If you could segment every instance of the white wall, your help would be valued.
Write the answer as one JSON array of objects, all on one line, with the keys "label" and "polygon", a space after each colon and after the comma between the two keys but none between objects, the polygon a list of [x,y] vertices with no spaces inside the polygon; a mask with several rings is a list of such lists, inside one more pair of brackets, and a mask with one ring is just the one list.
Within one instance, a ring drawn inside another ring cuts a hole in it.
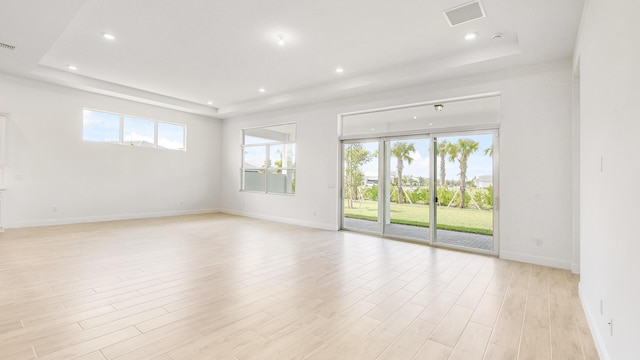
[{"label": "white wall", "polygon": [[[345,112],[501,91],[500,167],[500,252],[502,257],[570,269],[572,259],[572,107],[571,88],[572,80],[571,61],[566,59],[558,61],[418,87],[364,97],[347,99],[295,109],[229,119],[223,123],[223,154],[222,173],[226,174],[221,180],[222,192],[221,207],[228,212],[336,230],[338,226],[338,161],[337,115]],[[295,196],[270,195],[240,192],[240,176],[242,128],[295,121],[298,125],[297,148],[297,176]],[[536,246],[535,238],[542,238],[542,246]]]},{"label": "white wall", "polygon": [[[7,189],[3,206],[3,220],[6,227],[18,227],[180,214],[215,210],[218,206],[221,121],[43,83],[0,74],[0,113],[8,113],[6,132],[6,152],[4,172],[4,185]],[[82,142],[82,107],[86,107],[187,125],[187,152],[88,142]]]},{"label": "white wall", "polygon": [[[589,0],[586,5],[577,54],[579,58],[581,93],[580,125],[581,195],[581,275],[580,290],[582,301],[603,359],[637,359],[639,351],[638,338],[640,334],[640,260],[640,234],[638,224],[640,197],[638,182],[640,178],[640,111],[638,107],[640,100],[640,46],[637,38],[638,18],[640,3],[636,0]],[[613,318],[613,336],[608,324]],[[601,315],[600,300],[604,307]]]},{"label": "white wall", "polygon": [[[299,108],[220,121],[32,81],[5,76],[0,77],[0,112],[10,113],[7,124],[7,154],[5,172],[6,195],[4,221],[11,227],[174,214],[223,209],[229,212],[322,228],[338,229],[338,139],[337,118],[339,113],[493,92],[501,92],[500,167],[500,253],[502,257],[570,269],[572,259],[571,62],[567,59],[552,62],[363,97],[346,99]],[[288,122],[297,122],[297,176],[295,196],[239,192],[240,178],[242,128]],[[183,122],[188,126],[188,152],[182,152],[85,142],[81,140],[83,106],[167,121]],[[535,246],[535,238],[542,239],[542,246]]]}]

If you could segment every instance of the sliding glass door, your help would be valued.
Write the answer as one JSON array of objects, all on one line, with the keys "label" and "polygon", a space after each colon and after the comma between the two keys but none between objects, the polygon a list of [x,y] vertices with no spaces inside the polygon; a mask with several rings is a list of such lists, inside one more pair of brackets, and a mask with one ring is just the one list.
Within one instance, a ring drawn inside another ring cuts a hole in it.
[{"label": "sliding glass door", "polygon": [[342,142],[343,164],[343,213],[343,227],[350,229],[367,232],[379,233],[381,228],[379,218],[379,168],[378,164],[379,140],[358,141]]},{"label": "sliding glass door", "polygon": [[494,133],[490,132],[480,133],[455,134],[451,135],[434,137],[434,145],[437,154],[434,180],[435,196],[437,200],[433,207],[436,230],[432,242],[445,245],[493,252],[494,248],[494,164],[493,160],[494,146]]},{"label": "sliding glass door", "polygon": [[451,247],[468,249],[495,254],[494,233],[494,183],[496,167],[494,163],[494,139],[497,133],[493,131],[485,131],[386,137],[367,140],[342,141],[343,169],[342,228]]},{"label": "sliding glass door", "polygon": [[384,234],[393,236],[426,241],[430,239],[429,217],[430,191],[429,185],[430,159],[430,137],[403,137],[384,140],[385,186],[386,190],[383,206],[385,210]]}]

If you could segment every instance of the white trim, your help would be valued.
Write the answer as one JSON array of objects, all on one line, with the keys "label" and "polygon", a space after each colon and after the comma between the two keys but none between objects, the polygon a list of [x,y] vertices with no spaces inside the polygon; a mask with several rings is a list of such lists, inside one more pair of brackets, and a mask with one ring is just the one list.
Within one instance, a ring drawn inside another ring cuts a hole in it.
[{"label": "white trim", "polygon": [[499,256],[502,259],[511,260],[528,263],[546,266],[568,270],[572,268],[572,263],[568,260],[552,258],[542,257],[527,254],[504,251],[500,251]]},{"label": "white trim", "polygon": [[573,263],[571,267],[571,271],[575,274],[580,274],[580,264]]},{"label": "white trim", "polygon": [[[378,112],[408,108],[415,107],[432,105],[442,103],[447,103],[470,100],[480,99],[493,97],[500,96],[502,92],[490,92],[488,93],[480,94],[448,98],[438,100],[434,100],[422,102],[398,105],[384,107],[378,108],[354,111],[350,112],[340,113],[338,116],[341,118],[345,116],[357,115]],[[342,129],[339,129],[341,136],[342,134]]]},{"label": "white trim", "polygon": [[388,132],[382,132],[373,134],[353,135],[340,137],[339,140],[344,141],[353,141],[371,139],[385,138],[429,136],[432,135],[453,134],[463,132],[475,132],[499,130],[501,125],[498,123],[493,123],[491,124],[482,124],[467,126],[456,126],[430,129],[412,130]]},{"label": "white trim", "polygon": [[130,214],[112,215],[100,216],[78,217],[52,219],[34,220],[20,221],[16,223],[9,224],[4,227],[6,229],[14,228],[35,227],[62,225],[97,222],[127,220],[151,218],[168,217],[186,215],[191,215],[215,213],[221,212],[219,209],[202,209],[198,210],[173,211],[144,213]]},{"label": "white trim", "polygon": [[282,223],[307,227],[319,229],[323,230],[336,231],[340,230],[334,224],[330,224],[315,222],[308,221],[298,220],[282,217],[274,216],[270,216],[262,214],[228,209],[220,209],[219,212],[231,215],[241,216],[258,219]]},{"label": "white trim", "polygon": [[[0,113],[0,166],[4,165],[5,164],[6,152],[6,127],[7,117],[4,113]],[[1,180],[0,183],[2,183]]]},{"label": "white trim", "polygon": [[53,84],[57,86],[78,90],[90,93],[98,94],[173,110],[191,114],[195,114],[217,119],[222,119],[217,116],[218,108],[213,106],[194,102],[130,87],[88,77],[77,74],[71,74],[70,72],[42,65],[37,65],[32,72],[23,76],[6,74],[2,74],[19,79],[38,82],[46,84]]},{"label": "white trim", "polygon": [[588,304],[585,300],[583,293],[582,283],[579,283],[578,290],[579,297],[591,332],[592,336],[599,355],[602,360],[609,360],[610,358],[606,349],[604,342],[596,324],[597,323],[592,315],[594,314]]}]

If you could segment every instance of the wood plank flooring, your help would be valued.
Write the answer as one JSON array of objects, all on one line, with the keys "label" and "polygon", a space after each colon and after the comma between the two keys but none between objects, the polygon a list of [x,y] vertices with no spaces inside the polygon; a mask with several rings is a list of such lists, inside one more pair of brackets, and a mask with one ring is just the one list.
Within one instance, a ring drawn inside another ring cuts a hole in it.
[{"label": "wood plank flooring", "polygon": [[577,294],[578,276],[566,271],[345,232],[324,231],[221,214],[9,230],[0,235],[0,359],[164,360],[213,359],[594,359],[598,358]]}]

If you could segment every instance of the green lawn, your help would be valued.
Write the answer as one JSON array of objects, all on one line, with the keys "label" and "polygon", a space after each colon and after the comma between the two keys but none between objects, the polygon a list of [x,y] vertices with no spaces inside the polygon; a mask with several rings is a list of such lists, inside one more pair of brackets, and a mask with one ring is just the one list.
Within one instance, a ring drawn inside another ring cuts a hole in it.
[{"label": "green lawn", "polygon": [[[493,235],[493,210],[486,210],[449,208],[440,205],[437,209],[437,215],[438,229],[452,230]],[[429,227],[429,206],[421,204],[403,204],[391,203],[390,213],[391,215],[391,223],[413,225]],[[346,200],[344,209],[345,217],[373,220],[377,219],[377,201],[366,200],[361,202],[359,201],[353,203],[354,208],[348,208]]]}]

